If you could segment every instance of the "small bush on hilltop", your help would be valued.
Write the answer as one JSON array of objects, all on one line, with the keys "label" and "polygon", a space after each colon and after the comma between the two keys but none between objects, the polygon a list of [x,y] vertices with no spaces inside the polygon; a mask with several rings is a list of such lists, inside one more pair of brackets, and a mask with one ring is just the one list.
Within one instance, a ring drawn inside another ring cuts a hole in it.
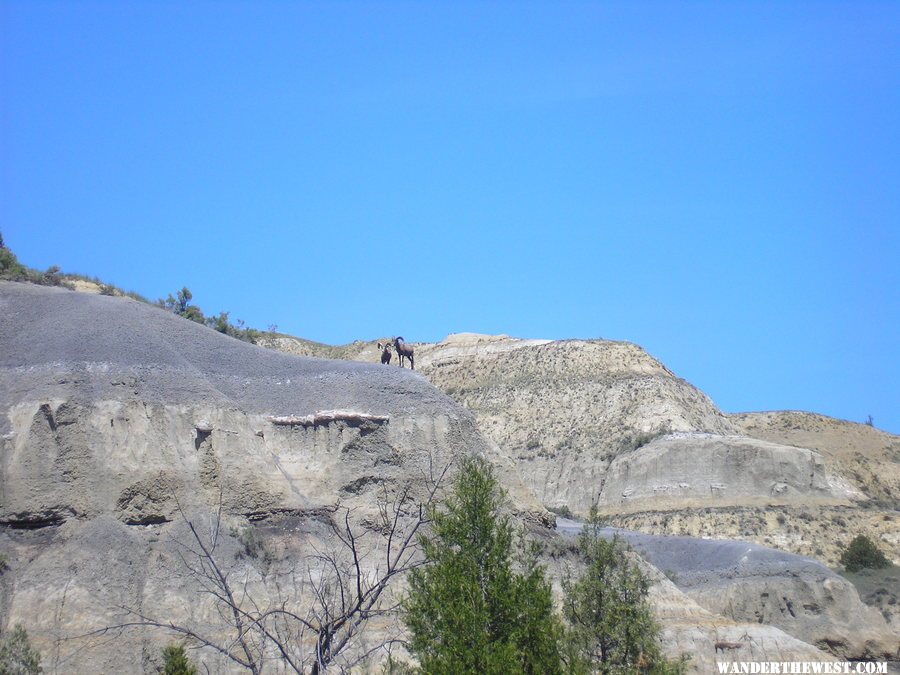
[{"label": "small bush on hilltop", "polygon": [[13,252],[9,249],[2,245],[2,235],[0,235],[0,279],[15,280],[23,280],[28,272],[27,268],[20,264]]},{"label": "small bush on hilltop", "polygon": [[255,345],[262,332],[245,326],[242,320],[232,323],[229,319],[229,313],[224,311],[216,315],[206,316],[198,306],[190,303],[193,298],[192,292],[185,286],[174,297],[171,293],[164,299],[159,299],[156,304],[182,317],[205,325],[219,332]]},{"label": "small bush on hilltop", "polygon": [[843,552],[840,559],[846,570],[850,572],[857,572],[863,569],[879,569],[888,567],[891,563],[871,539],[864,535],[857,535]]},{"label": "small bush on hilltop", "polygon": [[182,317],[202,324],[206,324],[206,319],[198,306],[189,304],[193,297],[191,292],[186,286],[179,290],[174,298],[170,293],[166,299],[161,299],[157,301],[158,305]]},{"label": "small bush on hilltop", "polygon": [[[84,280],[98,285],[101,295],[115,296],[120,295],[149,304],[148,300],[137,292],[123,290],[111,284],[104,283],[96,277],[89,277],[79,274],[63,273],[58,265],[51,266],[44,272],[30,268],[20,263],[14,253],[4,245],[2,236],[0,232],[0,280],[17,281],[49,286],[61,286],[74,289],[73,280]],[[192,292],[184,286],[175,296],[169,294],[167,298],[158,300],[155,304],[185,318],[210,327],[220,332],[243,341],[256,344],[263,332],[246,326],[240,319],[235,323],[230,322],[228,312],[221,312],[217,315],[207,317],[197,305],[191,304]],[[271,333],[278,327],[273,324],[270,328]]]},{"label": "small bush on hilltop", "polygon": [[12,250],[6,247],[0,233],[0,280],[20,281],[43,285],[67,285],[58,266],[52,266],[43,272],[30,268],[20,263]]}]

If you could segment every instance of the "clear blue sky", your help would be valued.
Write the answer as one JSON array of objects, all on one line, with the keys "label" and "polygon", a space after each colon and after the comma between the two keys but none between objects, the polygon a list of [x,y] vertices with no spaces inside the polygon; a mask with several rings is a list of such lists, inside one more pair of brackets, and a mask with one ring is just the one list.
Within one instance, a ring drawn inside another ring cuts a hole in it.
[{"label": "clear blue sky", "polygon": [[807,409],[900,431],[900,2],[473,3],[111,2],[2,2],[0,15],[0,231],[23,263],[95,275],[155,299],[187,284],[206,313],[228,310],[233,318],[333,344],[394,334],[431,342],[458,330],[552,338],[599,337],[636,341],[728,410]]}]

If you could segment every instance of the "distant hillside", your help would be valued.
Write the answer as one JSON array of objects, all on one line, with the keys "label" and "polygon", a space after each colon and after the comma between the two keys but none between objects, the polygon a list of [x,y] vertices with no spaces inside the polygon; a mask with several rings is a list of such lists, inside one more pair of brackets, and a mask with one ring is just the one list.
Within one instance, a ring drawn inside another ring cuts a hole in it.
[{"label": "distant hillside", "polygon": [[[900,561],[900,438],[858,423],[842,422],[811,413],[767,413],[723,414],[705,395],[635,344],[600,340],[533,340],[460,333],[437,343],[416,343],[416,370],[474,414],[481,430],[513,460],[538,500],[557,512],[583,515],[596,499],[614,523],[646,532],[718,537],[742,537],[837,565],[841,549],[859,531],[869,534],[896,561]],[[259,344],[291,353],[378,363],[380,354],[374,340],[335,347],[281,335],[264,337]]]},{"label": "distant hillside", "polygon": [[837,471],[851,479],[875,502],[888,509],[900,510],[900,437],[867,425],[832,418],[814,413],[795,411],[732,414],[728,416],[742,432],[752,437],[784,444],[815,449],[822,453],[828,463]]}]

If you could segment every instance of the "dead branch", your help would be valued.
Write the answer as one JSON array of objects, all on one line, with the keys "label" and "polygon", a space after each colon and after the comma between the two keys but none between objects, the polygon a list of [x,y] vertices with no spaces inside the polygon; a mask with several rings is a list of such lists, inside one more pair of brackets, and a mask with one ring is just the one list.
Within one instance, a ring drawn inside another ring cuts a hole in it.
[{"label": "dead branch", "polygon": [[[370,619],[397,613],[399,602],[382,602],[394,579],[423,563],[418,536],[450,465],[436,473],[432,462],[423,477],[427,492],[419,503],[412,498],[410,485],[403,485],[391,498],[385,488],[379,504],[380,531],[369,531],[354,522],[353,511],[345,507],[328,520],[333,547],[323,550],[314,549],[298,567],[271,576],[277,596],[265,606],[252,596],[246,575],[242,584],[232,579],[216,552],[221,539],[221,503],[210,532],[204,537],[178,504],[178,509],[191,534],[187,542],[175,540],[177,560],[186,577],[193,579],[202,594],[212,599],[227,629],[226,639],[215,639],[194,626],[161,620],[133,608],[119,607],[132,619],[88,634],[97,635],[134,628],[159,628],[182,636],[196,649],[209,649],[257,675],[261,672],[266,659],[277,658],[292,672],[318,674],[332,667],[344,672],[382,649],[399,643],[398,633],[385,636],[373,646],[367,645],[352,659],[347,655]],[[285,598],[282,579],[296,591]]]}]

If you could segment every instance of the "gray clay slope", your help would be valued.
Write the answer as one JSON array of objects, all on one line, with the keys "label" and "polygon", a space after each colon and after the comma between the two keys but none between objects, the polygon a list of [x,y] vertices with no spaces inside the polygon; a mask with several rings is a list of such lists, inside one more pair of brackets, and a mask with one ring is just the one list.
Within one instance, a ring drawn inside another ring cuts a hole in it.
[{"label": "gray clay slope", "polygon": [[[0,547],[8,563],[0,584],[0,631],[18,623],[25,625],[49,672],[156,672],[157,663],[147,661],[173,639],[169,634],[144,630],[68,640],[134,618],[125,608],[140,607],[147,615],[199,627],[224,645],[232,638],[211,597],[203,592],[178,561],[188,516],[204,526],[221,516],[230,552],[220,557],[238,579],[251,579],[254,600],[265,606],[287,601],[304,608],[309,590],[300,582],[280,583],[314,552],[332,544],[322,520],[342,505],[352,510],[362,532],[376,516],[380,496],[410,485],[415,499],[422,492],[425,474],[464,453],[495,452],[479,433],[470,414],[416,373],[395,367],[293,356],[246,344],[142,302],[0,281]],[[271,584],[259,575],[255,558],[232,555],[247,527],[255,527],[285,574]],[[269,416],[305,416],[334,408],[389,417],[388,423],[352,424],[342,419],[295,425],[278,424]],[[213,650],[201,650],[194,657],[211,673],[237,672]],[[503,472],[508,485],[514,482],[514,466]],[[372,554],[364,564],[374,566],[382,558]],[[531,504],[523,489],[518,504]]]},{"label": "gray clay slope", "polygon": [[[704,539],[684,536],[655,536],[617,528],[603,528],[602,535],[610,539],[616,534],[627,542],[630,547],[658,569],[674,574],[680,588],[711,587],[732,583],[741,579],[782,577],[812,576],[819,582],[829,579],[839,580],[841,577],[817,561],[790,553],[776,550],[745,541]],[[575,536],[581,529],[582,523],[564,518],[557,518],[557,531],[564,535]]]},{"label": "gray clay slope", "polygon": [[[374,490],[385,483],[421,484],[423,473],[461,453],[485,454],[504,466],[506,485],[522,509],[540,514],[540,509],[518,480],[516,470],[478,433],[473,416],[415,372],[397,367],[289,355],[242,342],[153,306],[134,300],[0,281],[0,437],[5,450],[0,473],[0,521],[20,528],[111,512],[127,523],[151,522],[174,517],[167,496],[177,484],[180,498],[195,498],[210,507],[221,489],[228,512],[246,515],[333,507],[339,499],[350,499],[374,509]],[[326,420],[302,426],[278,426],[276,417],[308,417],[327,410],[343,410],[388,418],[376,432],[367,425]]]},{"label": "gray clay slope", "polygon": [[[607,539],[617,534],[645,560],[670,577],[679,588],[705,609],[734,620],[774,626],[803,641],[824,648],[843,658],[894,658],[899,639],[875,609],[864,605],[851,583],[815,560],[743,541],[705,539],[681,536],[654,536],[616,528],[604,528],[602,534]],[[575,536],[583,526],[580,522],[559,518],[556,530],[565,536]]]},{"label": "gray clay slope", "polygon": [[277,415],[304,414],[330,409],[349,409],[377,414],[457,412],[465,414],[454,402],[417,374],[405,369],[356,362],[328,360],[288,355],[242,342],[153,306],[127,299],[0,281],[0,406],[4,409],[23,399],[76,398],[85,402],[122,397],[124,392],[151,403],[228,406],[250,412]]}]

